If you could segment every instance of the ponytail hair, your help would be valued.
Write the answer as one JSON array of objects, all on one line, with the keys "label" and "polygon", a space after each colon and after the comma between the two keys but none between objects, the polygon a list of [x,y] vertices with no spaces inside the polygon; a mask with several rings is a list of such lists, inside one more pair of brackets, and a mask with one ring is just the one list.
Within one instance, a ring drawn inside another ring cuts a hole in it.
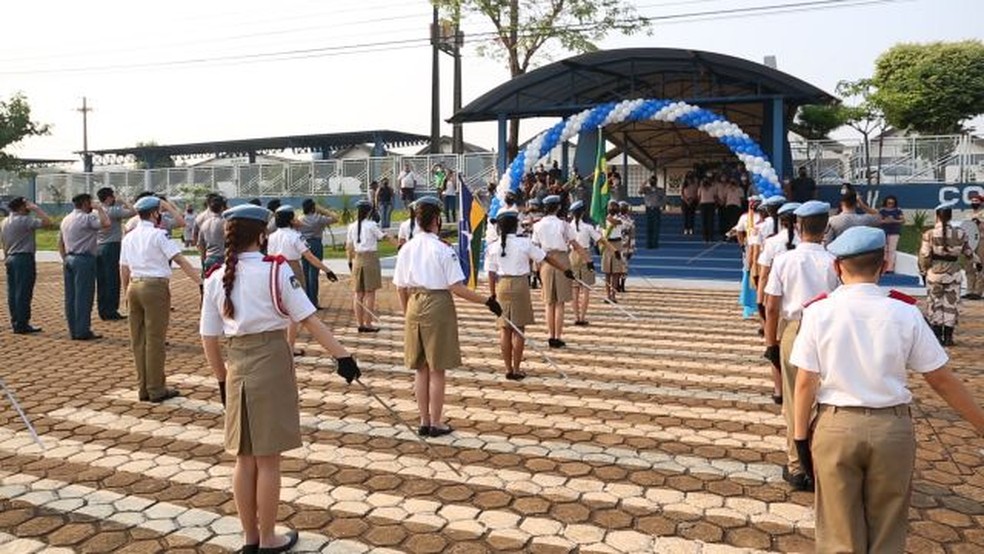
[{"label": "ponytail hair", "polygon": [[787,251],[795,249],[796,245],[794,243],[795,234],[796,216],[791,214],[787,220],[788,225],[787,228],[787,238],[786,249]]},{"label": "ponytail hair", "polygon": [[773,231],[770,237],[778,234],[780,229],[780,225],[778,213],[778,206],[769,206],[768,211],[769,216],[773,219]]},{"label": "ponytail hair", "polygon": [[499,217],[497,220],[497,224],[499,231],[501,250],[501,257],[506,257],[506,250],[507,234],[513,234],[517,231],[518,225],[518,218],[514,217]]},{"label": "ponytail hair", "polygon": [[936,211],[936,214],[942,226],[942,243],[944,250],[950,251],[950,246],[947,240],[947,236],[949,229],[949,223],[952,219],[952,208],[945,208]]},{"label": "ponytail hair", "polygon": [[223,308],[223,316],[232,319],[235,315],[235,308],[232,301],[232,295],[238,262],[238,254],[259,243],[266,230],[266,223],[261,221],[246,219],[233,219],[225,223],[224,233],[225,243],[225,267],[222,280],[225,297]]}]

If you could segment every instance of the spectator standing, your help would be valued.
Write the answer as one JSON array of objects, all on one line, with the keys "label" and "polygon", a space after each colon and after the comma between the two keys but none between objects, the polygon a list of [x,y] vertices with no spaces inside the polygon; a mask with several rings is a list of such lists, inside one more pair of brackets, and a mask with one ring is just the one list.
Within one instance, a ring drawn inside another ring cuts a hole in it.
[{"label": "spectator standing", "polygon": [[399,174],[397,179],[399,183],[401,195],[401,199],[404,205],[407,206],[415,199],[415,191],[418,181],[416,174],[414,172],[410,163],[405,163],[403,171]]},{"label": "spectator standing", "polygon": [[562,171],[559,167],[559,163],[555,160],[553,160],[551,169],[548,172],[549,176],[553,181],[558,183],[562,181]]},{"label": "spectator standing", "polygon": [[902,226],[904,222],[904,212],[899,208],[896,196],[888,196],[884,199],[882,207],[879,211],[882,228],[886,235],[885,260],[886,265],[885,269],[885,273],[894,273],[897,247],[900,238]]},{"label": "spectator standing", "polygon": [[456,223],[458,216],[458,192],[460,187],[464,186],[463,178],[459,172],[454,170],[450,170],[447,175],[442,193],[446,223]]},{"label": "spectator standing", "polygon": [[197,215],[194,210],[194,208],[191,204],[187,204],[185,213],[184,215],[186,223],[183,232],[183,243],[186,248],[190,248],[194,246],[195,242],[194,238],[196,235],[196,221]]},{"label": "spectator standing", "polygon": [[653,174],[640,190],[642,194],[646,212],[646,249],[653,249],[659,247],[659,235],[661,223],[661,213],[665,206],[665,192],[659,187],[657,175]]},{"label": "spectator standing", "polygon": [[735,226],[740,218],[744,199],[744,194],[743,190],[737,181],[729,178],[721,192],[724,216],[724,224],[721,229],[721,233],[726,233]]},{"label": "spectator standing", "polygon": [[790,182],[789,190],[786,196],[790,201],[802,203],[816,199],[817,195],[817,186],[815,181],[807,175],[806,167],[799,167],[798,176]]},{"label": "spectator standing", "polygon": [[713,240],[714,228],[714,218],[717,205],[717,189],[709,178],[702,179],[700,186],[697,191],[697,196],[700,208],[702,223],[702,233],[704,242],[708,243]]},{"label": "spectator standing", "polygon": [[[317,205],[313,199],[309,198],[302,202],[302,215],[298,221],[297,229],[311,254],[320,262],[324,259],[323,235],[323,231],[338,220],[330,210]],[[318,276],[320,268],[307,259],[307,257],[302,255],[301,262],[304,277],[303,281],[306,295],[311,302],[316,308],[320,309],[319,298],[319,281]]]},{"label": "spectator standing", "polygon": [[698,185],[697,180],[692,173],[688,173],[681,188],[681,205],[684,221],[683,235],[693,235],[695,225],[696,213],[699,204]]},{"label": "spectator standing", "polygon": [[[840,213],[831,217],[824,238],[824,245],[828,244],[849,228],[859,226],[881,227],[881,217],[878,211],[866,205],[856,192],[850,189],[841,196],[840,206]],[[859,209],[863,212],[858,214]]]},{"label": "spectator standing", "polygon": [[120,259],[121,243],[123,236],[122,221],[137,215],[126,202],[117,202],[113,189],[106,187],[97,190],[97,198],[103,207],[110,222],[110,227],[97,231],[96,273],[97,295],[97,312],[101,320],[112,321],[125,319],[119,312],[121,286],[120,281]]},{"label": "spectator standing", "polygon": [[380,224],[382,228],[386,229],[390,227],[393,207],[393,189],[390,184],[389,179],[384,177],[380,182],[379,188],[376,192],[374,203],[379,211],[380,217]]}]

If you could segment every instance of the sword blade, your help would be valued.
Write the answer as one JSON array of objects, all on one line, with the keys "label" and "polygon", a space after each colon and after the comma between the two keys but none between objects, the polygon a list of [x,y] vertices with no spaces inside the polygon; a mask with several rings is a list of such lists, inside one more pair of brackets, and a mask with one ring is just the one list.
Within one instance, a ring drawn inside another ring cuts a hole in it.
[{"label": "sword blade", "polygon": [[502,317],[513,330],[516,333],[532,348],[543,357],[549,366],[550,366],[564,379],[568,378],[567,374],[560,369],[557,365],[542,349],[538,348],[534,342],[527,338],[525,334],[509,319],[503,316]]},{"label": "sword blade", "polygon": [[27,428],[32,438],[39,447],[43,450],[46,448],[40,439],[34,427],[20,406],[13,394],[6,385],[4,381],[0,378],[0,386],[23,422]]},{"label": "sword blade", "polygon": [[[600,295],[603,301],[617,309],[634,321],[639,318],[615,302],[612,301],[604,295]],[[597,295],[599,294],[598,290],[580,279],[575,277],[575,281],[591,292]]]}]

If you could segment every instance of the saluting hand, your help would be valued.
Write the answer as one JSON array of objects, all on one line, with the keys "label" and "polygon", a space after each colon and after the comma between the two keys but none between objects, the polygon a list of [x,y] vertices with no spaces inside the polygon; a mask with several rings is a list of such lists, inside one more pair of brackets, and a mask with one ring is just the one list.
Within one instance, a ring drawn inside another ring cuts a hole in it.
[{"label": "saluting hand", "polygon": [[355,380],[361,377],[361,372],[355,360],[352,356],[345,357],[336,359],[337,367],[336,373],[343,378],[344,378],[349,385]]}]

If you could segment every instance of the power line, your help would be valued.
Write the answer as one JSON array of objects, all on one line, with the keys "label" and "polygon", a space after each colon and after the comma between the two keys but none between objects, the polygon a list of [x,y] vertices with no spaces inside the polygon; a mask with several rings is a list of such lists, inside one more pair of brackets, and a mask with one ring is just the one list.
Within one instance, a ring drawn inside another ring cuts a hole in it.
[{"label": "power line", "polygon": [[[0,75],[15,75],[118,71],[207,64],[231,64],[279,61],[368,53],[425,46],[430,44],[429,36],[409,39],[372,42],[344,45],[292,49],[268,52],[205,57],[157,62],[107,65],[56,69],[38,69],[22,71],[0,71]],[[880,4],[890,4],[914,0],[806,0],[793,3],[765,5],[731,9],[648,16],[640,17],[651,23],[664,23],[683,22],[687,20],[701,20],[726,19],[773,13],[790,13],[802,11],[817,11],[838,8]],[[471,40],[486,41],[497,40],[508,31],[505,27],[502,31],[489,31],[469,34]],[[598,24],[565,25],[560,28],[572,31],[589,31],[598,29]],[[637,19],[621,21],[627,24]],[[520,37],[527,38],[535,35],[527,34]]]}]

